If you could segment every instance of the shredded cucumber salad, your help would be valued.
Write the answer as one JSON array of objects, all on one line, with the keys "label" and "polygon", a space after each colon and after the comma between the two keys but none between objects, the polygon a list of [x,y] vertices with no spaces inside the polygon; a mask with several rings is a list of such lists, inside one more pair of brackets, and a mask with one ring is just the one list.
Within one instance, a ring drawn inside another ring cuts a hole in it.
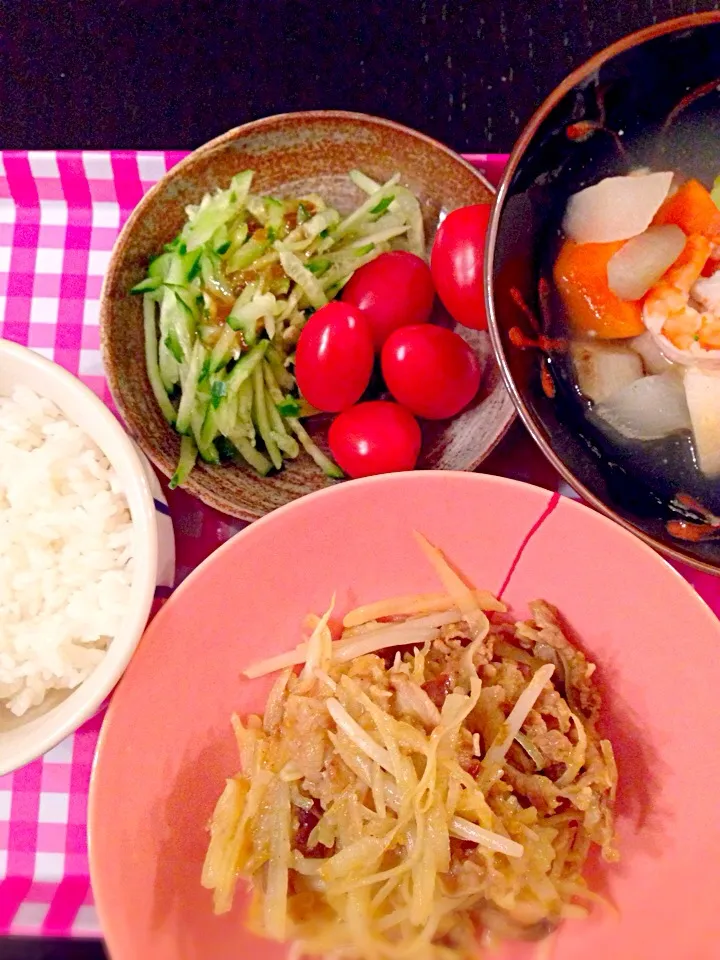
[{"label": "shredded cucumber salad", "polygon": [[146,277],[130,291],[143,296],[145,351],[149,381],[163,415],[182,437],[180,459],[170,487],[183,484],[199,457],[210,464],[232,459],[247,463],[263,477],[304,449],[327,476],[342,477],[341,471],[315,444],[300,421],[315,412],[299,396],[293,371],[295,346],[307,318],[337,295],[356,269],[389,249],[405,249],[424,257],[425,247],[421,210],[417,198],[399,183],[399,173],[382,185],[355,169],[348,176],[368,198],[346,217],[316,194],[283,199],[251,193],[253,170],[235,174],[228,188],[206,194],[200,203],[186,208],[187,221],[179,235],[149,265]]}]

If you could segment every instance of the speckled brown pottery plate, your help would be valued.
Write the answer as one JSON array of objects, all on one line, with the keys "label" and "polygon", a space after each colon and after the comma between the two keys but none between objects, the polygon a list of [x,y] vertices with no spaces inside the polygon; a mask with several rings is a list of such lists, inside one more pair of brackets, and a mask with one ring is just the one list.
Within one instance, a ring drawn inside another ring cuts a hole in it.
[{"label": "speckled brown pottery plate", "polygon": [[[227,184],[235,173],[249,167],[255,171],[254,190],[284,195],[316,192],[345,213],[363,199],[346,175],[355,166],[382,182],[398,171],[403,182],[419,197],[429,242],[444,214],[461,205],[493,202],[493,189],[475,169],[443,145],[396,123],[360,114],[320,111],[274,116],[239,127],[198,149],[170,171],[142,200],[125,226],[114,249],[102,294],[101,317],[103,360],[113,398],[128,427],[148,457],[168,477],[173,474],[179,453],[179,438],[165,422],[154,399],[145,371],[141,298],[129,295],[128,290],[143,277],[148,262],[183,226],[186,205],[198,202],[205,192]],[[485,372],[480,392],[472,407],[451,422],[435,424],[425,432],[421,468],[471,470],[493,449],[513,419],[513,409],[495,364],[487,335],[459,328],[485,360]],[[253,520],[295,498],[331,484],[307,456],[302,455],[276,475],[262,478],[240,465],[211,466],[200,462],[187,480],[186,489],[207,504],[236,517]],[[305,422],[320,446],[325,447],[328,418],[316,417]]]}]

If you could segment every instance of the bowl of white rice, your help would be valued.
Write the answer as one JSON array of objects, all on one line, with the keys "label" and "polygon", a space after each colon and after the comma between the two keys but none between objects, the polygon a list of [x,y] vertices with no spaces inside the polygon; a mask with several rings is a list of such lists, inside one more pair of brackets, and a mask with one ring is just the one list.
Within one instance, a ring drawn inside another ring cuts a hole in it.
[{"label": "bowl of white rice", "polygon": [[153,492],[139,453],[111,412],[86,386],[62,368],[28,349],[0,338],[0,775],[14,770],[46,752],[95,713],[120,678],[142,634],[149,616],[157,579],[158,536]]}]

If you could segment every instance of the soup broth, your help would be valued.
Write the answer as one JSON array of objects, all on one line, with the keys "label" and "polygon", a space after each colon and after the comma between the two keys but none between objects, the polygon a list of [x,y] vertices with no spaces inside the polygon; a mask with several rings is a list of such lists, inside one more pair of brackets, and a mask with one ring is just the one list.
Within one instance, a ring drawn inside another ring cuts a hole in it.
[{"label": "soup broth", "polygon": [[[712,514],[720,514],[720,188],[711,192],[720,164],[719,94],[705,95],[702,109],[692,104],[676,122],[671,136],[656,129],[619,149],[616,169],[608,171],[606,153],[602,171],[589,171],[582,189],[568,200],[561,225],[547,244],[542,273],[550,282],[544,332],[558,343],[548,358],[558,405],[605,468],[621,500],[647,516],[685,514],[692,499]],[[621,205],[621,215],[613,218],[612,203]]]}]

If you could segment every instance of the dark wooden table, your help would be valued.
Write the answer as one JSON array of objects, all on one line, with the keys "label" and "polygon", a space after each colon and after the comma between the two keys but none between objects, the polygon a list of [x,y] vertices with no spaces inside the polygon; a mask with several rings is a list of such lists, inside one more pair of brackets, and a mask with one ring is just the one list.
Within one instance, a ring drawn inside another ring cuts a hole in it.
[{"label": "dark wooden table", "polygon": [[[383,115],[435,136],[460,151],[507,152],[536,106],[572,68],[622,35],[663,19],[720,8],[720,0],[399,0],[340,0],[327,4],[303,0],[0,0],[0,147],[7,149],[108,148],[192,148],[238,124],[277,112],[317,108],[349,109]],[[104,956],[100,945],[0,939],[0,960],[97,960]]]}]

